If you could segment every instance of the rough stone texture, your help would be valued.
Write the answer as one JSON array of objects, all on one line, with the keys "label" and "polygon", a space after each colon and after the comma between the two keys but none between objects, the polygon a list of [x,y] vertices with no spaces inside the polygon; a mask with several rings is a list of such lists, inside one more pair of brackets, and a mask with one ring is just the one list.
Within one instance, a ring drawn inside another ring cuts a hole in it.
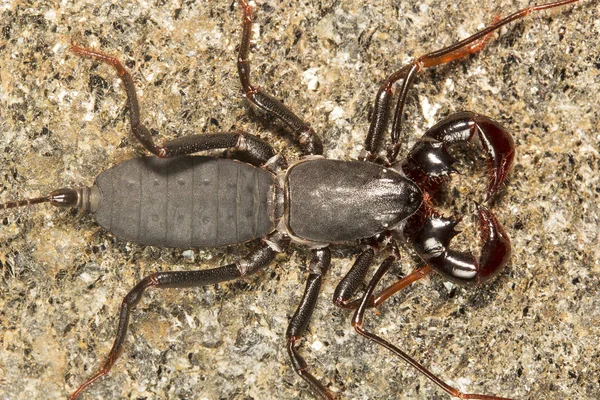
[{"label": "rough stone texture", "polygon": [[[525,399],[600,399],[600,271],[599,198],[600,10],[596,1],[586,2],[537,15],[504,28],[478,56],[422,72],[409,96],[404,152],[436,119],[465,108],[496,118],[513,132],[518,149],[516,164],[493,209],[513,239],[512,262],[496,281],[479,289],[465,289],[444,283],[439,277],[423,279],[382,306],[379,314],[369,313],[368,325],[416,358],[448,382],[467,391]],[[273,134],[282,129],[251,108],[241,94],[235,64],[241,17],[237,2],[211,1],[191,2],[8,1],[0,4],[0,202],[40,194],[61,186],[89,185],[99,172],[142,151],[129,135],[123,88],[112,69],[68,52],[72,41],[118,56],[134,74],[147,125],[158,131],[157,138],[242,129],[267,138],[292,161],[298,155],[288,141]],[[45,206],[0,213],[0,399],[64,398],[98,367],[111,346],[120,300],[139,279],[155,270],[215,267],[246,251],[246,247],[210,251],[161,249],[120,242],[98,228],[91,219]],[[318,1],[260,0],[257,5],[252,65],[254,80],[280,98],[322,134],[329,158],[352,159],[359,155],[378,83],[412,57],[448,45],[487,25],[494,17],[528,5],[528,1],[391,1],[327,0]],[[310,399],[307,386],[292,372],[284,346],[285,329],[299,299],[306,274],[306,249],[294,247],[261,275],[239,282],[188,290],[151,291],[134,314],[126,349],[111,374],[85,392],[84,399]],[[443,399],[448,397],[414,369],[356,335],[350,326],[350,313],[333,307],[330,300],[336,283],[351,264],[357,248],[335,247],[332,267],[302,351],[318,378],[349,399]],[[485,176],[466,165],[442,198],[445,212],[473,215],[473,201],[483,199]],[[411,271],[419,263],[408,247],[403,247],[401,264],[392,270],[389,280]],[[476,238],[472,218],[464,219],[463,247]]]}]

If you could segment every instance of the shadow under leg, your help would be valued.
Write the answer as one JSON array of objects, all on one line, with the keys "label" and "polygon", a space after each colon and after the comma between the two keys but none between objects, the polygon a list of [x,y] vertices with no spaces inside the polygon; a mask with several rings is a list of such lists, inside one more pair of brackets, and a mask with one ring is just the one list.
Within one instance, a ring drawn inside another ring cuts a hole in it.
[{"label": "shadow under leg", "polygon": [[108,374],[122,352],[128,328],[131,312],[139,302],[147,288],[184,288],[204,286],[232,280],[256,273],[263,269],[275,258],[276,252],[267,243],[262,243],[260,247],[245,258],[239,259],[234,263],[212,269],[191,271],[176,271],[156,272],[142,279],[124,298],[120,309],[117,333],[113,345],[100,370],[89,378],[72,393],[69,399],[74,400],[90,385],[105,375]]}]

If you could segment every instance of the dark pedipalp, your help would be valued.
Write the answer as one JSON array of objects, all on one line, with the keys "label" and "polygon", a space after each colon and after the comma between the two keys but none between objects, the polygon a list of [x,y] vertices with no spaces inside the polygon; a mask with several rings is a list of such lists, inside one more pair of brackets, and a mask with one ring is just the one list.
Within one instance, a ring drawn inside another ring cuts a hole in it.
[{"label": "dark pedipalp", "polygon": [[487,194],[487,199],[491,198],[499,189],[506,178],[515,156],[514,142],[509,132],[496,122],[489,118],[472,112],[464,111],[449,116],[430,128],[413,147],[402,167],[405,173],[426,191],[434,191],[451,173],[456,172],[453,165],[457,161],[448,153],[448,149],[456,145],[465,144],[478,137],[488,162],[490,179]]},{"label": "dark pedipalp", "polygon": [[419,255],[431,268],[449,280],[462,285],[477,285],[487,281],[501,271],[510,258],[511,247],[510,241],[503,228],[488,208],[478,205],[478,216],[480,224],[480,238],[483,243],[479,259],[475,258],[472,254],[455,250],[450,248],[450,242],[459,232],[455,228],[460,221],[430,213],[421,213],[412,218],[405,232]]},{"label": "dark pedipalp", "polygon": [[416,143],[411,151],[410,156],[406,161],[411,170],[419,170],[424,172],[430,180],[439,181],[452,173],[457,171],[452,165],[458,161],[449,154],[442,141],[429,137],[423,137]]}]

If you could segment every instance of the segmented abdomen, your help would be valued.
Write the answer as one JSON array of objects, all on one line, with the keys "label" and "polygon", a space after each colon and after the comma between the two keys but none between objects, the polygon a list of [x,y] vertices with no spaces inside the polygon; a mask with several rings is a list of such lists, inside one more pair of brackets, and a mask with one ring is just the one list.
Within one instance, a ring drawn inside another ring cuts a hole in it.
[{"label": "segmented abdomen", "polygon": [[224,246],[262,237],[274,229],[272,198],[274,176],[263,169],[233,160],[196,156],[186,156],[169,159],[159,159],[155,157],[141,157],[121,162],[98,176],[95,183],[102,193],[102,201],[95,215],[96,222],[119,238],[146,245],[186,248],[200,248]]}]

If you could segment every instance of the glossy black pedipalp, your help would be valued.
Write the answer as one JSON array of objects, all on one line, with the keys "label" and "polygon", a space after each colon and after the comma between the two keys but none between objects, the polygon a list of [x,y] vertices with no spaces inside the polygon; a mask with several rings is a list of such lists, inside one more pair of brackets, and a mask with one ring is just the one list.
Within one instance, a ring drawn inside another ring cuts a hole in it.
[{"label": "glossy black pedipalp", "polygon": [[501,271],[510,258],[511,249],[510,241],[503,228],[489,209],[483,206],[478,206],[478,214],[480,225],[482,245],[481,256],[477,259],[469,253],[455,250],[450,247],[450,240],[459,233],[454,227],[461,221],[436,215],[418,218],[410,223],[406,233],[420,257],[434,270],[448,280],[463,285],[478,285],[487,281]]},{"label": "glossy black pedipalp", "polygon": [[457,161],[446,150],[456,145],[465,144],[478,136],[488,161],[490,178],[488,188],[487,199],[491,198],[498,190],[506,178],[515,156],[514,142],[510,133],[499,124],[488,117],[471,112],[463,111],[449,116],[430,128],[414,146],[409,153],[402,167],[405,173],[425,190],[432,191],[455,170],[452,165]]}]

